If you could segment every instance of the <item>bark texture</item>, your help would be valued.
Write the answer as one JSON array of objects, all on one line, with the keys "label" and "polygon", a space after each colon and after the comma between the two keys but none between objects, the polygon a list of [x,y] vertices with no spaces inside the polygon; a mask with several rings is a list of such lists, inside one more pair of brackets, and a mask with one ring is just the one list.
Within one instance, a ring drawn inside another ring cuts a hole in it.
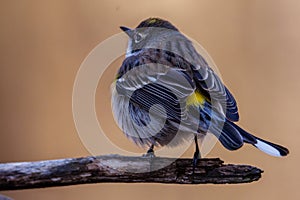
[{"label": "bark texture", "polygon": [[205,184],[210,183],[215,184],[238,183],[246,183],[256,181],[260,178],[263,171],[253,166],[245,165],[224,164],[219,158],[205,158],[199,160],[198,165],[193,174],[192,159],[177,159],[157,157],[153,158],[145,157],[131,157],[115,155],[104,155],[104,156],[76,158],[30,162],[8,163],[0,164],[0,190],[11,190],[37,188],[82,184],[93,183],[104,183],[108,182],[121,183],[158,183],[181,184]]}]

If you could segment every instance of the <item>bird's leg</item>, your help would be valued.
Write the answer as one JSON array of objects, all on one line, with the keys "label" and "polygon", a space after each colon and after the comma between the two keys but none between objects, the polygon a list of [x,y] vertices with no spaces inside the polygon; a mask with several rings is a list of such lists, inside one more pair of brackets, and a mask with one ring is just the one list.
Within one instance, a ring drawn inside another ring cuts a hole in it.
[{"label": "bird's leg", "polygon": [[143,154],[143,157],[151,157],[149,158],[154,157],[155,157],[154,150],[154,145],[152,144],[148,150],[146,154]]},{"label": "bird's leg", "polygon": [[197,135],[195,135],[194,139],[196,148],[195,151],[193,158],[193,174],[194,176],[195,169],[197,165],[198,160],[202,157],[201,156],[199,149]]}]

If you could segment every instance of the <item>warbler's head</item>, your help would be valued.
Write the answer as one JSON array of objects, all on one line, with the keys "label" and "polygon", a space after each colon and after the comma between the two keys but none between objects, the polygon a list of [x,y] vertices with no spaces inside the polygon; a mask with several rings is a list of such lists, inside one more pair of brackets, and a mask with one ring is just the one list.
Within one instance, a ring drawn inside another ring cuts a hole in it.
[{"label": "warbler's head", "polygon": [[124,31],[129,37],[128,47],[127,52],[127,56],[128,56],[137,51],[144,48],[162,48],[163,44],[162,43],[168,39],[173,35],[179,33],[178,29],[168,21],[158,18],[148,18],[140,23],[135,29],[131,29],[127,27],[121,26],[120,29]]}]

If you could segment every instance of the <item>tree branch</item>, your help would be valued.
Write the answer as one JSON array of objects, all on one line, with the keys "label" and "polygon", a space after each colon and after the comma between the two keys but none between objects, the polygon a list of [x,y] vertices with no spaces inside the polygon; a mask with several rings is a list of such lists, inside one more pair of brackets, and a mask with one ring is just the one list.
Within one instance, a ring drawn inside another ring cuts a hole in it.
[{"label": "tree branch", "polygon": [[258,180],[261,176],[262,170],[248,165],[243,165],[223,164],[223,161],[218,158],[207,158],[199,160],[197,167],[193,175],[192,159],[177,159],[157,157],[153,158],[143,157],[131,157],[115,155],[104,155],[104,156],[76,158],[30,162],[8,163],[0,164],[0,190],[11,190],[71,185],[93,183],[115,182],[118,183],[135,183],[139,182],[183,184],[199,184],[212,183],[216,184],[233,183],[245,183]]}]

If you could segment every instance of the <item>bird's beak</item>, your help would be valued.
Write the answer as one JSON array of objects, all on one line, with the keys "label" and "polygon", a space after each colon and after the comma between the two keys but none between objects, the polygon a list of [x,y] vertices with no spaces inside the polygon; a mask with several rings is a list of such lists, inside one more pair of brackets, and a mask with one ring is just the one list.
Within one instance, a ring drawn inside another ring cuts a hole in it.
[{"label": "bird's beak", "polygon": [[122,26],[120,26],[120,29],[123,31],[131,38],[132,34],[133,30],[132,32],[132,29]]}]

